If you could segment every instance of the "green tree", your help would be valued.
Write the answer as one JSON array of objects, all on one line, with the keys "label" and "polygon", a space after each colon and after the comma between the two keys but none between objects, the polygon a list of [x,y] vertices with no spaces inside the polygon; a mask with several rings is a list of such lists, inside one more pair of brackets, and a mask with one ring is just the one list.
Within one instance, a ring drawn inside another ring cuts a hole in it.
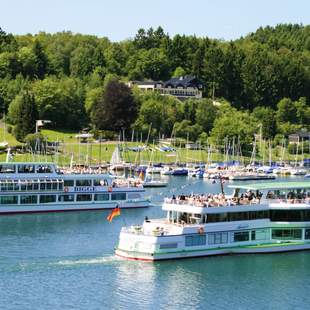
[{"label": "green tree", "polygon": [[36,76],[40,79],[42,79],[47,72],[48,64],[48,62],[47,57],[41,44],[38,40],[35,40],[33,47],[33,53],[35,57],[35,61],[34,65],[35,67],[35,72]]},{"label": "green tree", "polygon": [[296,108],[293,102],[290,98],[283,98],[283,99],[279,101],[277,105],[276,118],[278,123],[286,123],[284,122],[296,123],[297,119],[296,110]]},{"label": "green tree", "polygon": [[174,72],[172,76],[175,77],[179,77],[184,76],[186,75],[186,71],[181,67],[177,67]]},{"label": "green tree", "polygon": [[212,130],[214,123],[215,120],[217,116],[218,111],[217,107],[213,105],[212,100],[208,99],[204,99],[199,101],[196,111],[195,120],[196,118],[196,123],[201,126],[202,130],[207,133],[208,133]]},{"label": "green tree", "polygon": [[15,108],[9,111],[10,113],[14,113],[15,119],[14,135],[18,141],[23,141],[26,136],[30,133],[35,132],[36,125],[36,121],[38,116],[36,105],[34,97],[31,93],[25,92],[14,99],[16,100],[14,104]]},{"label": "green tree", "polygon": [[252,143],[255,133],[258,133],[259,129],[257,121],[247,112],[241,112],[234,109],[230,109],[230,111],[219,114],[214,123],[214,126],[210,134],[210,141],[215,145],[219,144],[223,146],[226,138],[230,141],[238,139],[243,153],[249,155],[252,149]]},{"label": "green tree", "polygon": [[272,138],[275,136],[276,132],[276,126],[275,111],[269,107],[256,107],[253,111],[252,115],[257,121],[259,123],[262,125],[262,132],[263,138],[267,139]]},{"label": "green tree", "polygon": [[95,103],[92,109],[91,118],[93,123],[96,127],[98,129],[112,130],[117,131],[123,129],[129,129],[131,125],[136,118],[137,114],[137,106],[131,91],[128,86],[116,80],[112,80],[106,84],[101,100]]}]

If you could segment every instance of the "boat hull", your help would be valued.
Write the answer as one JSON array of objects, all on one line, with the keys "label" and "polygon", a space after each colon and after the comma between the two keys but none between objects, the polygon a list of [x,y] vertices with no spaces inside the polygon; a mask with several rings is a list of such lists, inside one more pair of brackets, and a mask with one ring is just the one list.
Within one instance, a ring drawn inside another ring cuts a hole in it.
[{"label": "boat hull", "polygon": [[145,200],[144,201],[130,202],[99,203],[79,204],[58,204],[42,205],[38,204],[34,205],[29,205],[7,206],[1,206],[0,211],[0,215],[12,214],[27,213],[34,213],[57,212],[80,211],[103,210],[107,210],[115,208],[118,205],[122,209],[141,208],[145,208],[150,206],[149,201]]},{"label": "boat hull", "polygon": [[169,252],[163,253],[144,253],[124,250],[116,248],[115,255],[123,258],[131,260],[152,261],[164,260],[179,259],[213,256],[223,255],[244,254],[265,254],[280,253],[298,251],[310,250],[310,243],[276,243],[274,244],[268,244],[253,246],[246,246],[231,248],[221,248],[200,250],[188,251]]}]

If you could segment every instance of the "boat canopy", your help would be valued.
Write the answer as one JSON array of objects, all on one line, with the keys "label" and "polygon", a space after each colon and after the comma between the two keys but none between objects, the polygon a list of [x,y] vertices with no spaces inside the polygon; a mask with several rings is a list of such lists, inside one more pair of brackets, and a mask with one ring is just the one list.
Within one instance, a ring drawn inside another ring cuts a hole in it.
[{"label": "boat canopy", "polygon": [[272,182],[274,183],[268,182],[254,183],[250,184],[234,185],[230,185],[227,187],[236,189],[253,190],[259,190],[257,191],[264,190],[274,190],[295,189],[301,189],[310,188],[310,182],[308,181],[304,181],[300,182]]}]

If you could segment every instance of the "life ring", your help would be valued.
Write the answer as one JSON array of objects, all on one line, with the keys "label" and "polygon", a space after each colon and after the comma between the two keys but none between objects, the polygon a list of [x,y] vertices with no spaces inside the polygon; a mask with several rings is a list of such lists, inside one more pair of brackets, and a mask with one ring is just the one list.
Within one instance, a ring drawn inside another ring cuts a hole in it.
[{"label": "life ring", "polygon": [[199,235],[200,234],[204,234],[204,232],[205,232],[203,227],[199,227],[198,230]]},{"label": "life ring", "polygon": [[69,191],[68,187],[64,187],[64,192],[68,192]]},{"label": "life ring", "polygon": [[108,192],[112,192],[112,187],[110,185],[108,188]]}]

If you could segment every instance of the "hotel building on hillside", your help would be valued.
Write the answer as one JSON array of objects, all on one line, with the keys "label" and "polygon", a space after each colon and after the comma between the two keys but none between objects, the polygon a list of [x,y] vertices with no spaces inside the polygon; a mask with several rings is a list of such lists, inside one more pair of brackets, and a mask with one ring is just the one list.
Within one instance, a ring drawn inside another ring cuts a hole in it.
[{"label": "hotel building on hillside", "polygon": [[191,98],[202,99],[202,93],[203,85],[196,77],[188,75],[188,76],[173,78],[165,82],[157,81],[131,81],[126,84],[130,87],[136,86],[140,89],[144,91],[156,91],[163,95],[171,95],[181,100],[184,99]]}]

